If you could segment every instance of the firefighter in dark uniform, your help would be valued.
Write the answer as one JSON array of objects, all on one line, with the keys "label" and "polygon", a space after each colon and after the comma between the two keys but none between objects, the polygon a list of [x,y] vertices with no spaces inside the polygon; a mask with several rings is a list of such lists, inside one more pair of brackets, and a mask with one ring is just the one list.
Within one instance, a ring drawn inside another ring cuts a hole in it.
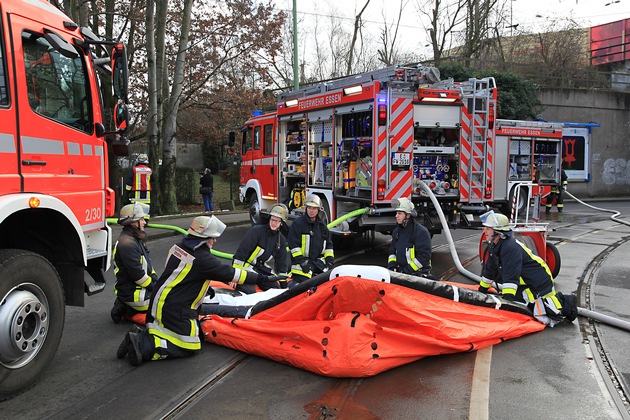
[{"label": "firefighter in dark uniform", "polygon": [[494,281],[498,284],[502,285],[501,296],[508,301],[518,301],[528,305],[538,320],[548,325],[553,326],[564,319],[571,321],[577,316],[577,303],[575,295],[565,295],[555,291],[553,278],[549,268],[543,259],[536,255],[522,243],[514,238],[513,233],[509,225],[509,220],[505,215],[491,211],[480,216],[488,244],[485,254],[479,291],[486,293]]},{"label": "firefighter in dark uniform", "polygon": [[144,229],[147,223],[146,219],[149,215],[149,206],[141,203],[135,203],[124,206],[121,210],[118,222],[123,228],[113,251],[114,272],[116,279],[114,290],[117,296],[111,312],[111,318],[116,324],[123,319],[128,319],[137,313],[145,313],[148,309],[149,301],[152,289],[158,278],[156,273],[152,266],[148,248],[145,243],[147,234]]},{"label": "firefighter in dark uniform", "polygon": [[396,210],[396,219],[397,225],[392,234],[392,239],[389,250],[388,264],[387,268],[393,271],[435,279],[430,273],[431,267],[431,252],[432,246],[430,233],[424,226],[416,222],[414,218],[416,214],[414,206],[410,199],[406,198],[401,198],[396,200],[392,203]]},{"label": "firefighter in dark uniform", "polygon": [[[275,287],[287,288],[288,267],[287,240],[281,232],[281,229],[287,220],[288,208],[283,204],[277,204],[270,210],[269,224],[255,226],[248,230],[235,253],[232,267],[279,278],[280,286]],[[254,284],[242,284],[237,286],[236,290],[249,294],[257,291]],[[268,263],[273,257],[274,263],[274,270]]]},{"label": "firefighter in dark uniform", "polygon": [[331,234],[326,223],[320,215],[323,210],[319,196],[312,194],[305,199],[305,214],[294,221],[289,229],[288,243],[291,254],[291,275],[294,282],[299,283],[316,275],[327,271],[334,266],[334,254]]},{"label": "firefighter in dark uniform", "polygon": [[212,247],[226,227],[216,216],[198,216],[193,221],[186,236],[169,250],[164,272],[155,286],[147,317],[146,329],[127,333],[117,352],[117,358],[123,358],[128,354],[132,365],[138,365],[147,360],[155,360],[191,356],[201,348],[200,327],[198,320],[198,309],[207,293],[212,280],[228,283],[233,287],[239,284],[258,284],[264,288],[270,280],[266,276],[237,269],[222,263],[211,252]]},{"label": "firefighter in dark uniform", "polygon": [[563,193],[567,188],[568,182],[568,178],[564,170],[565,169],[561,169],[561,185],[554,185],[551,190],[547,198],[546,205],[546,213],[550,213],[555,199],[558,212],[563,212]]}]

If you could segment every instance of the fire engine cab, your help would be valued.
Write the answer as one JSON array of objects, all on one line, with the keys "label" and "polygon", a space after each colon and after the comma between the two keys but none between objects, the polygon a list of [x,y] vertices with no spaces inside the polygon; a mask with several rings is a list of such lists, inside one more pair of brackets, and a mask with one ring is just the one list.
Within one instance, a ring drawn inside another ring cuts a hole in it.
[{"label": "fire engine cab", "polygon": [[[105,218],[114,214],[114,191],[108,187],[108,138],[115,154],[126,155],[128,141],[122,136],[127,119],[127,71],[125,47],[121,44],[102,41],[88,29],[79,27],[47,1],[0,0],[0,203],[0,401],[31,387],[51,361],[59,344],[63,329],[66,304],[83,306],[84,296],[100,292],[105,287],[103,272],[109,267],[111,258],[111,232]],[[114,111],[117,129],[109,133],[105,129],[104,114],[97,70],[112,74],[115,96],[118,101]]]}]

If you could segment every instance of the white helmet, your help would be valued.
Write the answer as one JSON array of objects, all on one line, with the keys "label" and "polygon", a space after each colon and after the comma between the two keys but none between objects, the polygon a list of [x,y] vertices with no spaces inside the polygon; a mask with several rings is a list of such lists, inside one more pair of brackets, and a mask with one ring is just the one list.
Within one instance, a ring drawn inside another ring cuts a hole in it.
[{"label": "white helmet", "polygon": [[488,212],[481,215],[480,218],[482,225],[491,228],[496,231],[503,231],[501,232],[512,231],[509,225],[509,221],[508,217],[500,213],[496,213],[492,210]]},{"label": "white helmet", "polygon": [[138,202],[134,202],[136,203],[126,205],[122,207],[120,211],[120,215],[118,220],[118,224],[125,226],[130,224],[143,218],[149,218],[150,206],[146,204]]},{"label": "white helmet", "polygon": [[147,154],[141,153],[143,154],[139,154],[138,157],[137,162],[139,163],[148,164],[148,158]]},{"label": "white helmet", "polygon": [[222,222],[215,216],[198,216],[193,219],[190,227],[187,232],[191,235],[202,238],[218,238],[222,234],[226,227],[226,225]]},{"label": "white helmet", "polygon": [[404,212],[412,216],[416,216],[417,214],[415,210],[415,206],[414,205],[409,198],[403,198],[394,199],[392,202],[392,206],[398,211]]},{"label": "white helmet", "polygon": [[288,211],[287,207],[283,204],[277,204],[272,207],[270,212],[270,216],[274,216],[279,217],[282,221],[286,223],[287,221]]},{"label": "white helmet", "polygon": [[310,207],[316,207],[320,209],[320,210],[324,210],[323,209],[321,205],[321,201],[320,197],[314,194],[309,194],[306,198],[304,205]]}]

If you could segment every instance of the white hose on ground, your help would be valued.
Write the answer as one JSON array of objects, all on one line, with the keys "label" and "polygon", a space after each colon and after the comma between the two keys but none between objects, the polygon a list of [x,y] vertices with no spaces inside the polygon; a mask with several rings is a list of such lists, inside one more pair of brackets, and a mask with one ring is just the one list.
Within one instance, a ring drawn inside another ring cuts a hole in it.
[{"label": "white hose on ground", "polygon": [[630,222],[623,220],[618,220],[617,217],[620,216],[620,212],[618,211],[596,207],[584,202],[576,197],[565,190],[564,193],[568,195],[575,200],[580,203],[590,208],[600,211],[611,213],[614,215],[610,217],[610,219],[618,223],[625,224],[625,225],[630,226]]},{"label": "white hose on ground", "polygon": [[[625,321],[606,315],[593,311],[584,308],[578,307],[578,314],[585,317],[628,331],[630,331],[630,322]],[[611,213],[614,214],[609,218],[615,222],[630,226],[628,221],[616,219],[621,213],[615,210],[605,209],[591,205],[579,199],[565,190],[564,193],[572,198],[579,203],[595,210]]]},{"label": "white hose on ground", "polygon": [[590,318],[597,321],[628,331],[630,331],[630,322],[622,320],[606,315],[593,311],[581,307],[577,307],[578,315]]},{"label": "white hose on ground", "polygon": [[456,266],[461,274],[479,283],[481,281],[481,277],[467,270],[460,262],[450,230],[442,209],[437,199],[429,187],[424,182],[420,182],[419,184],[430,198],[438,214],[444,233],[446,236],[451,254]]}]

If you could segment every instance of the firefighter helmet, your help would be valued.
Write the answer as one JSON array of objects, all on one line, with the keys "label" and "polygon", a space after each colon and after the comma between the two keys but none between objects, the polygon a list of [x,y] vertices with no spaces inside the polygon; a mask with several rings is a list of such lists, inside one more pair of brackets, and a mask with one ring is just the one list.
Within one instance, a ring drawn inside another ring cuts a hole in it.
[{"label": "firefighter helmet", "polygon": [[500,213],[496,213],[492,210],[488,212],[481,215],[480,218],[483,226],[491,228],[496,231],[504,232],[512,230],[509,225],[509,221],[508,217]]},{"label": "firefighter helmet", "polygon": [[404,212],[412,216],[416,216],[416,213],[414,205],[409,198],[403,198],[399,198],[392,201],[392,206],[398,211]]},{"label": "firefighter helmet", "polygon": [[118,220],[118,224],[125,226],[130,224],[143,218],[148,218],[150,210],[150,206],[146,204],[138,202],[134,202],[136,203],[126,205],[122,207],[120,211],[120,215]]},{"label": "firefighter helmet", "polygon": [[283,204],[277,204],[272,207],[270,212],[270,216],[274,216],[279,217],[282,221],[286,223],[287,221],[288,211],[287,207]]},{"label": "firefighter helmet", "polygon": [[307,195],[304,205],[308,207],[315,207],[321,210],[323,210],[320,197],[314,194],[310,194],[308,197]]},{"label": "firefighter helmet", "polygon": [[148,158],[147,154],[141,153],[143,154],[139,154],[138,157],[137,162],[140,163],[144,164],[148,164]]},{"label": "firefighter helmet", "polygon": [[198,216],[193,219],[190,227],[187,232],[191,235],[202,238],[218,238],[222,234],[226,227],[226,225],[222,222],[215,216]]}]

